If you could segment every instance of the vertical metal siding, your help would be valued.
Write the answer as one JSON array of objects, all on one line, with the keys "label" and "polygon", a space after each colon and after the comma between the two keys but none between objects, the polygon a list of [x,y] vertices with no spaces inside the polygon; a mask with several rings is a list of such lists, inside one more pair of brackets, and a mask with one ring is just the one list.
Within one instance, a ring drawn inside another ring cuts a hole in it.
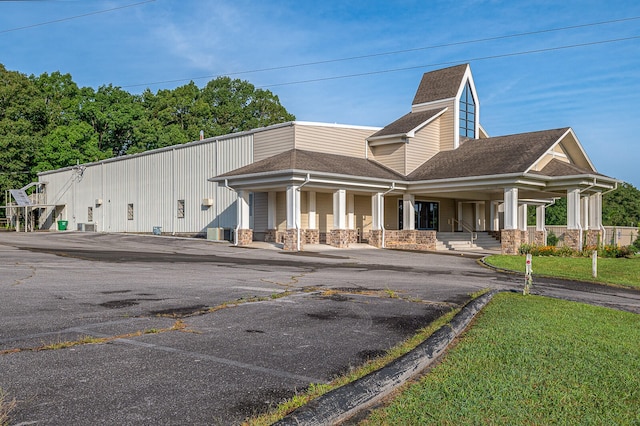
[{"label": "vertical metal siding", "polygon": [[[107,232],[152,232],[154,226],[161,226],[163,232],[176,233],[193,233],[204,232],[208,226],[235,227],[236,222],[235,207],[236,193],[208,181],[209,178],[251,163],[253,159],[253,135],[247,134],[236,137],[178,146],[150,153],[88,165],[80,180],[72,170],[60,170],[40,176],[40,181],[47,182],[47,204],[67,205],[65,213],[71,229],[75,229],[78,223],[88,222],[88,207],[94,207],[94,220],[98,225],[97,230]],[[177,219],[177,200],[185,200],[185,219]],[[134,205],[134,220],[127,220],[127,208],[130,203]],[[214,198],[213,207],[202,206],[203,198]],[[95,199],[103,199],[103,205],[95,206]],[[50,217],[55,208],[50,208],[46,215]],[[54,225],[50,218],[49,225]]]}]

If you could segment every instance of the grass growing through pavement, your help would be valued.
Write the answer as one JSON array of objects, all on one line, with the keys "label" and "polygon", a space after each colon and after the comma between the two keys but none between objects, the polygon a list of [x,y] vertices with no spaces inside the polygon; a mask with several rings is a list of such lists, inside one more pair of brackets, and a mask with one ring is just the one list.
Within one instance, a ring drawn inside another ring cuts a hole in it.
[{"label": "grass growing through pavement", "polygon": [[16,399],[10,399],[4,391],[0,388],[0,426],[4,426],[9,424],[11,412],[15,409],[16,403]]},{"label": "grass growing through pavement", "polygon": [[549,298],[503,293],[496,296],[477,318],[473,327],[468,330],[440,364],[418,382],[410,386],[387,406],[374,412],[363,425],[482,424],[506,425],[523,424],[640,424],[640,315]]},{"label": "grass growing through pavement", "polygon": [[[640,255],[632,258],[598,258],[597,268],[599,273],[596,279],[592,278],[592,260],[588,258],[557,257],[537,256],[532,259],[532,265],[535,285],[535,274],[549,276],[627,286],[640,288]],[[494,255],[484,259],[487,263],[496,267],[523,272],[525,268],[525,256]]]},{"label": "grass growing through pavement", "polygon": [[[381,368],[393,360],[405,354],[414,348],[436,331],[439,327],[450,322],[459,309],[450,312],[439,318],[428,326],[418,331],[418,333],[404,342],[388,351],[386,355],[374,359],[327,384],[312,384],[304,391],[298,394],[286,401],[280,404],[268,413],[246,420],[242,426],[263,426],[270,425],[279,420],[295,409],[308,403],[312,400],[334,389],[356,380],[372,372]],[[479,292],[476,296],[483,294],[485,292]]]}]

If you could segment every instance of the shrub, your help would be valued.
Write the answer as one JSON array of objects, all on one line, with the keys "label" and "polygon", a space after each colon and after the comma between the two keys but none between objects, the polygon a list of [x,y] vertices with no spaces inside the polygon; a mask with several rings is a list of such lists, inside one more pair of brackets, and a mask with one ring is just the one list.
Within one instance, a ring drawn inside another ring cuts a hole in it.
[{"label": "shrub", "polygon": [[553,231],[549,231],[547,237],[547,245],[549,246],[553,246],[553,247],[557,246],[559,239]]},{"label": "shrub", "polygon": [[640,252],[640,231],[639,229],[639,233],[636,239],[633,243],[631,247],[637,252]]}]

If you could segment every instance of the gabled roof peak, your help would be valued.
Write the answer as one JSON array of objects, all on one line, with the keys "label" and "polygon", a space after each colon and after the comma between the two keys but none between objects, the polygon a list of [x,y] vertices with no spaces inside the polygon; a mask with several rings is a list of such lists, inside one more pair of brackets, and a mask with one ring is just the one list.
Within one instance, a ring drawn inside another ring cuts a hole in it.
[{"label": "gabled roof peak", "polygon": [[422,104],[439,100],[454,98],[457,94],[465,74],[470,64],[462,64],[451,67],[432,71],[424,74],[415,95],[412,105]]}]

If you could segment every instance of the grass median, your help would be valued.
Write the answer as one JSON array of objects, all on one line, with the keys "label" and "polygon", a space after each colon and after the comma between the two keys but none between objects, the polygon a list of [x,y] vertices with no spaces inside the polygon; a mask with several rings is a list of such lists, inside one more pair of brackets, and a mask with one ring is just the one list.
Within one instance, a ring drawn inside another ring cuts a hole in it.
[{"label": "grass median", "polygon": [[419,381],[410,385],[387,406],[375,411],[362,425],[483,424],[640,424],[640,315],[600,307],[536,296],[503,293],[495,296],[491,303],[476,318],[475,323],[448,353],[441,363]]},{"label": "grass median", "polygon": [[[535,286],[535,276],[540,275],[617,285],[640,288],[640,255],[632,258],[597,258],[597,278],[592,277],[592,259],[583,257],[570,257],[534,256],[532,260],[532,266]],[[486,258],[484,262],[496,267],[525,273],[525,256],[494,255]]]}]

